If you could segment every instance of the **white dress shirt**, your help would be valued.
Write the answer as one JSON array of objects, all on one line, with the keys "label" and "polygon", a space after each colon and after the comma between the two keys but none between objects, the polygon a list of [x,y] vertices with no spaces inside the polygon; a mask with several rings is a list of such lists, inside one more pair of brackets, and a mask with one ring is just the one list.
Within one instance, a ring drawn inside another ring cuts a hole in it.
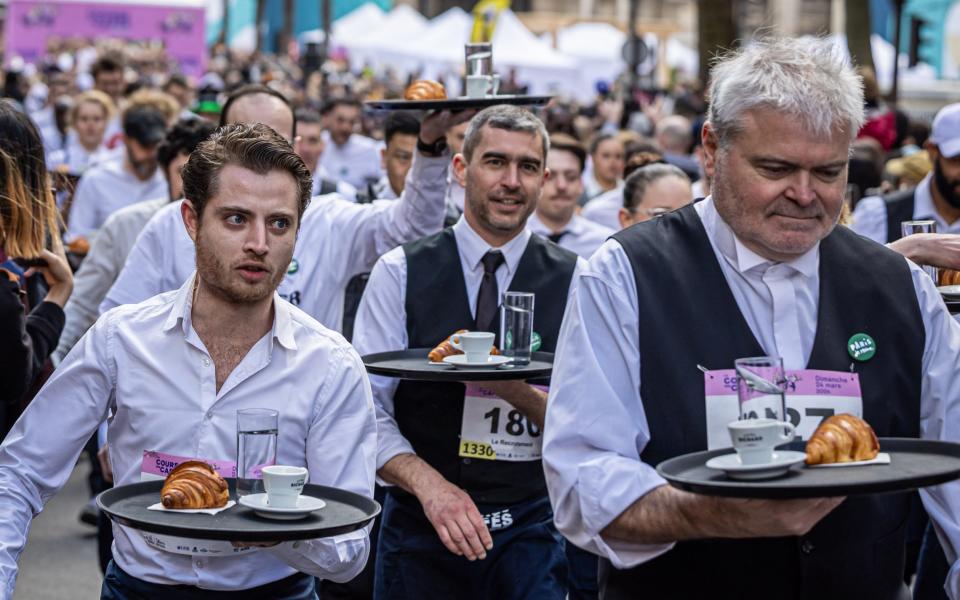
[{"label": "white dress shirt", "polygon": [[77,341],[97,319],[100,313],[99,306],[120,272],[140,232],[153,215],[170,201],[168,197],[162,197],[137,203],[119,210],[108,218],[91,243],[90,249],[80,268],[75,275],[73,292],[64,308],[66,319],[59,343],[52,357],[56,365],[62,360]]},{"label": "white dress shirt", "polygon": [[621,227],[619,220],[619,211],[623,206],[624,201],[622,185],[618,185],[616,188],[602,193],[588,201],[581,212],[581,216],[600,225],[619,231]]},{"label": "white dress shirt", "polygon": [[[558,245],[571,251],[583,258],[588,259],[616,231],[593,222],[578,215],[574,214],[563,230],[563,235],[559,240]],[[528,217],[527,226],[532,232],[546,238],[554,232],[543,223],[535,212]]]},{"label": "white dress shirt", "polygon": [[[403,247],[398,247],[384,255],[374,266],[357,312],[354,330],[353,345],[361,355],[373,353],[406,349],[408,345],[405,308],[407,277],[407,262]],[[496,271],[497,285],[501,293],[509,288],[532,233],[527,228],[502,247],[493,248],[474,231],[462,216],[453,227],[472,317],[475,316],[477,299],[484,272],[481,260],[488,251],[499,250],[504,255],[504,263]],[[402,435],[394,417],[393,399],[398,383],[396,378],[370,375],[378,422],[378,444],[377,467],[379,471],[392,457],[405,453],[414,453],[412,446]],[[578,269],[587,263],[578,258]]]},{"label": "white dress shirt", "polygon": [[[330,329],[341,331],[346,286],[352,277],[370,270],[379,256],[398,245],[440,231],[443,221],[444,170],[449,157],[424,157],[417,152],[400,201],[389,200],[360,205],[345,200],[334,194],[314,198],[304,214],[291,267],[278,289],[281,296],[298,306]],[[100,306],[101,313],[117,305],[140,302],[154,295],[179,287],[195,267],[195,250],[183,224],[178,202],[160,210],[142,231],[119,276]]]},{"label": "white dress shirt", "polygon": [[74,175],[82,175],[86,170],[94,165],[111,159],[116,154],[102,144],[93,151],[88,151],[80,142],[75,132],[70,131],[62,148],[48,154],[47,163],[48,169],[53,170],[58,168],[62,165],[66,165],[68,173]]},{"label": "white dress shirt", "polygon": [[359,134],[352,134],[344,145],[340,146],[333,141],[328,131],[324,130],[322,134],[325,145],[320,161],[325,170],[331,179],[346,182],[358,189],[363,189],[367,183],[378,180],[382,174],[380,150],[382,146],[380,142]]},{"label": "white dress shirt", "polygon": [[[546,418],[543,459],[557,527],[572,542],[609,559],[616,568],[631,568],[671,549],[671,544],[645,545],[600,537],[600,532],[639,498],[666,482],[639,457],[651,438],[640,395],[640,356],[637,324],[639,310],[633,268],[620,244],[612,239],[604,244],[577,279],[568,306],[558,345]],[[786,369],[805,368],[815,336],[819,290],[819,245],[793,262],[773,264],[745,248],[719,216],[710,198],[695,205],[725,278],[748,325],[767,354],[783,356]],[[951,318],[932,281],[915,264],[908,262],[925,329],[921,393],[921,436],[930,439],[957,439],[960,435],[960,377],[960,324]],[[944,546],[949,562],[955,561],[960,543],[960,483],[956,482],[921,491],[928,511],[950,540]],[[952,596],[957,599],[960,588],[955,568],[949,577]]]},{"label": "white dress shirt", "polygon": [[[858,233],[882,244],[891,241],[887,239],[887,232],[888,224],[885,200],[879,196],[870,196],[862,199],[858,202],[852,216],[851,228]],[[948,225],[935,208],[930,187],[934,185],[932,172],[926,176],[915,188],[914,212],[911,220],[934,220],[937,224],[937,233],[948,233],[955,234],[960,233],[960,220]]]},{"label": "white dress shirt", "polygon": [[125,169],[123,157],[118,158],[97,164],[87,170],[80,179],[74,197],[69,216],[68,228],[64,238],[69,242],[81,236],[90,238],[110,215],[121,208],[141,201],[168,195],[168,186],[162,171],[159,167],[150,179],[142,181]]},{"label": "white dress shirt", "polygon": [[[109,418],[110,461],[117,486],[139,482],[144,450],[215,460],[236,461],[236,410],[266,406],[280,411],[277,463],[308,467],[311,482],[335,487],[372,497],[376,444],[375,415],[363,366],[357,353],[338,335],[274,295],[273,328],[249,350],[218,391],[214,363],[191,323],[193,276],[180,289],[139,304],[118,308],[101,317],[68,355],[18,421],[0,448],[0,574],[4,598],[12,595],[19,556],[25,544],[30,521],[67,480],[86,441],[104,419]],[[347,581],[362,569],[370,546],[365,530],[331,538],[282,543],[272,548],[215,558],[167,553],[149,546],[136,530],[114,523],[113,557],[119,567],[134,577],[159,584],[185,584],[213,590],[247,589],[287,577],[298,571],[337,581]]]}]

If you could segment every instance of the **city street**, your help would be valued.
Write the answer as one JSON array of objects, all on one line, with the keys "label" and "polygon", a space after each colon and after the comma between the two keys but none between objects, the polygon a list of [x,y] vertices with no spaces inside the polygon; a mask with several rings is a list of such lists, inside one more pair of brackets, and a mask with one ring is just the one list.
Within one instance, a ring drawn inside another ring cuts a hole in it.
[{"label": "city street", "polygon": [[87,460],[83,457],[66,485],[46,506],[44,510],[34,521],[31,527],[27,546],[20,558],[15,600],[85,600],[99,598],[101,577],[97,562],[95,529],[80,522],[78,518],[79,511],[88,498],[88,490],[86,478],[89,468]]}]

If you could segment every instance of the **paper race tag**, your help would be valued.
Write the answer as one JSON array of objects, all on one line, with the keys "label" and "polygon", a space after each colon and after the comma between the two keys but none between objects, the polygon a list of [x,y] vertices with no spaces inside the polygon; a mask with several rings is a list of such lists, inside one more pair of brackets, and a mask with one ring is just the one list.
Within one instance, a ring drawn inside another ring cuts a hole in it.
[{"label": "paper race tag", "polygon": [[[808,440],[823,419],[835,414],[848,413],[862,418],[862,398],[858,373],[817,370],[785,370],[787,381],[785,397],[787,418],[795,428],[797,440]],[[707,445],[709,450],[732,446],[726,424],[739,418],[740,414],[736,385],[736,374],[733,369],[709,371],[704,374],[706,410]]]},{"label": "paper race tag", "polygon": [[[257,548],[234,548],[228,541],[200,540],[146,532],[137,530],[148,546],[170,553],[186,555],[226,556],[241,554]],[[163,480],[178,465],[189,460],[199,460],[210,465],[223,477],[236,477],[237,467],[235,462],[202,458],[185,457],[144,450],[141,466],[141,481]],[[203,515],[196,515],[200,519],[210,517]]]},{"label": "paper race tag", "polygon": [[212,466],[216,472],[225,478],[237,478],[237,464],[232,461],[222,461],[207,459],[197,459],[166,454],[154,451],[144,451],[141,468],[141,481],[162,480],[166,478],[173,469],[181,463],[192,460],[200,460]]},{"label": "paper race tag", "polygon": [[[476,384],[467,384],[466,389],[458,455],[465,458],[519,462],[540,460],[542,452],[542,432],[518,410],[506,401]],[[546,386],[534,386],[543,391],[548,391]]]}]

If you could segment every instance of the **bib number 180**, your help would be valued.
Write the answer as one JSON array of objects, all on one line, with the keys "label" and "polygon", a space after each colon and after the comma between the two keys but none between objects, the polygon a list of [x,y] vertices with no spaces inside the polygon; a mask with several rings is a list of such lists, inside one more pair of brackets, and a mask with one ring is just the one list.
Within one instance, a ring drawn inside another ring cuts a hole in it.
[{"label": "bib number 180", "polygon": [[[504,431],[508,434],[514,436],[521,436],[525,433],[531,437],[536,437],[540,436],[541,432],[532,422],[528,421],[520,411],[516,410],[510,410],[507,415]],[[490,434],[495,435],[499,433],[501,412],[500,407],[495,407],[483,415],[484,419],[490,419]]]}]

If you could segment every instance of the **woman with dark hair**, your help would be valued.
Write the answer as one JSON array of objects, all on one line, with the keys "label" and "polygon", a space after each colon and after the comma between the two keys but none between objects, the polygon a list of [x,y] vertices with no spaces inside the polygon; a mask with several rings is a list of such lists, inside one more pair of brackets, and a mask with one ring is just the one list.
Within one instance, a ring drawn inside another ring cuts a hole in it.
[{"label": "woman with dark hair", "polygon": [[[34,382],[57,343],[64,324],[63,306],[72,292],[73,281],[59,238],[56,208],[48,179],[42,143],[34,124],[8,100],[0,100],[0,366],[0,433],[5,435],[22,409],[19,403]],[[47,288],[45,298],[27,313],[28,298],[22,283],[36,273],[42,274]]]}]

